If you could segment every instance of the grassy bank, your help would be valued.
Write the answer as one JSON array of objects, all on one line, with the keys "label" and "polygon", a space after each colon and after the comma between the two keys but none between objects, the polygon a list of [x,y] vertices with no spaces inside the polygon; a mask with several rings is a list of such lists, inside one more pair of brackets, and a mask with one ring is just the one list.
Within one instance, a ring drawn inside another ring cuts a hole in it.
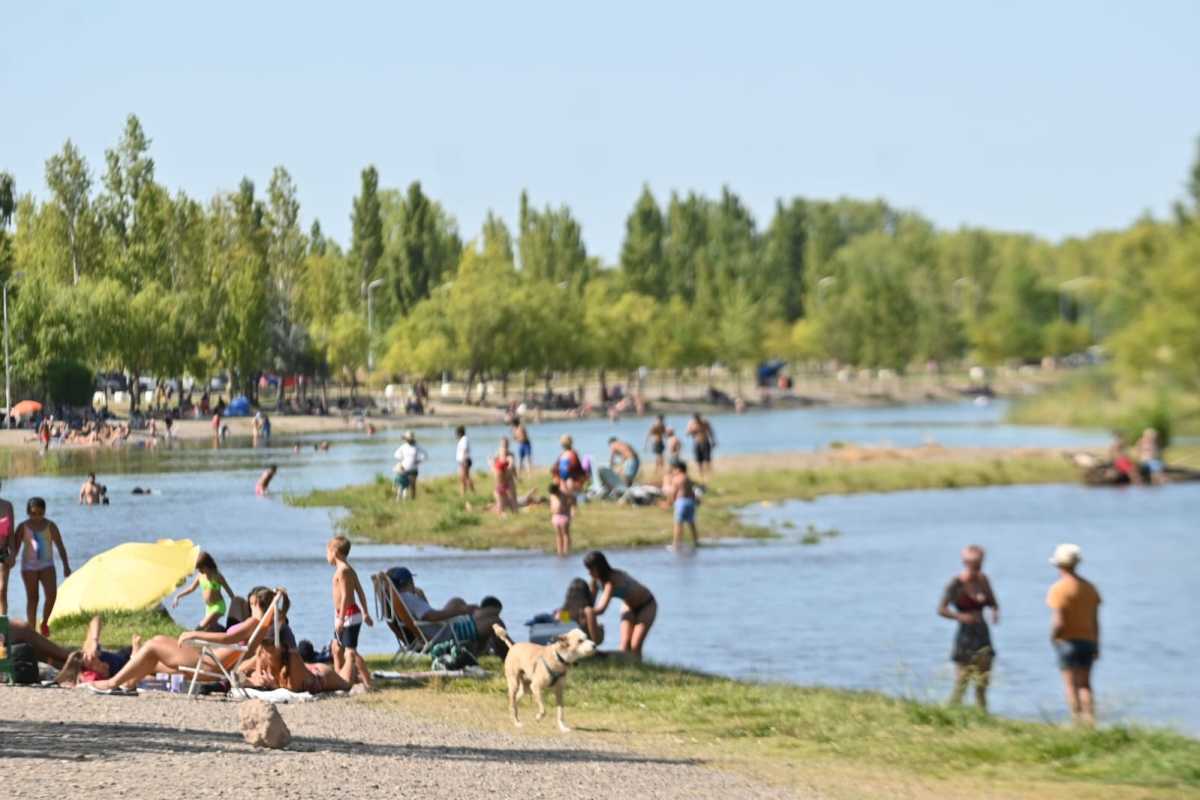
[{"label": "grassy bank", "polygon": [[[147,639],[159,634],[176,636],[184,630],[162,608],[142,611],[107,611],[100,613],[103,621],[101,643],[108,648],[128,647],[133,634],[138,634]],[[51,624],[51,640],[66,646],[82,644],[86,636],[87,627],[93,615],[89,614],[76,614],[54,620]]]},{"label": "grassy bank", "polygon": [[1159,426],[1165,417],[1173,435],[1200,435],[1200,396],[1179,392],[1167,393],[1156,387],[1130,385],[1119,381],[1110,368],[1096,368],[1074,373],[1061,382],[1053,384],[1036,394],[1016,400],[1009,409],[1008,420],[1020,424],[1035,424],[1120,430],[1131,439],[1147,426]]},{"label": "grassy bank", "polygon": [[[719,463],[700,509],[698,524],[702,538],[764,538],[772,533],[739,520],[735,510],[752,503],[815,498],[823,495],[1060,482],[1077,479],[1074,469],[1055,451],[955,451],[932,448],[903,451],[832,451],[822,454],[781,454],[729,459]],[[510,548],[553,550],[553,535],[545,505],[504,518],[489,511],[491,479],[482,473],[475,478],[480,492],[462,501],[454,477],[422,479],[417,502],[395,503],[391,482],[382,477],[371,483],[286,498],[290,504],[307,507],[341,507],[347,511],[337,525],[350,536],[377,542],[448,546],[465,549]],[[671,538],[671,516],[665,509],[608,503],[584,504],[573,525],[573,545],[578,549],[661,545]]]},{"label": "grassy bank", "polygon": [[[578,737],[596,739],[648,753],[705,760],[719,767],[747,772],[777,784],[845,797],[910,795],[909,787],[933,781],[942,797],[976,788],[1001,789],[1024,796],[1129,797],[1200,796],[1200,742],[1168,731],[1119,726],[1092,731],[988,717],[967,709],[953,709],[886,697],[875,693],[740,682],[670,667],[628,664],[609,658],[583,662],[571,676],[567,697],[567,718]],[[513,730],[507,716],[504,682],[498,661],[483,664],[494,674],[490,679],[447,681],[416,688],[386,690],[367,698],[369,702],[495,730]],[[538,724],[526,704],[521,709],[527,735],[559,737],[551,716]]]}]

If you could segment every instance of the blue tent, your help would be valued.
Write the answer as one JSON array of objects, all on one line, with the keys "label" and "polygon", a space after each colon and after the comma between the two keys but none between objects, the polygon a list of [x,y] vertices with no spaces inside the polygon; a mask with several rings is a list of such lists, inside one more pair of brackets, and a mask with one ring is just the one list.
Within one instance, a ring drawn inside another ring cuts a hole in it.
[{"label": "blue tent", "polygon": [[226,416],[249,416],[252,411],[250,401],[243,395],[235,398],[226,406],[225,413]]}]

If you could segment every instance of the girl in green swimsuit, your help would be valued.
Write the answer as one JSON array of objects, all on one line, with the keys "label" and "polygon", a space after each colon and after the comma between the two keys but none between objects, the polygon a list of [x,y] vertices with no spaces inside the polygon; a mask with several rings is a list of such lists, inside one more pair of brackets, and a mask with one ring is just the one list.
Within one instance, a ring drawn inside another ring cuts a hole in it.
[{"label": "girl in green swimsuit", "polygon": [[193,592],[198,588],[202,589],[205,606],[205,616],[195,630],[208,631],[221,630],[220,620],[226,613],[227,607],[222,588],[232,601],[237,597],[218,568],[212,556],[206,552],[201,551],[197,557],[195,568],[197,572],[196,576],[189,586],[177,595],[172,604],[173,609],[177,607],[181,598]]}]

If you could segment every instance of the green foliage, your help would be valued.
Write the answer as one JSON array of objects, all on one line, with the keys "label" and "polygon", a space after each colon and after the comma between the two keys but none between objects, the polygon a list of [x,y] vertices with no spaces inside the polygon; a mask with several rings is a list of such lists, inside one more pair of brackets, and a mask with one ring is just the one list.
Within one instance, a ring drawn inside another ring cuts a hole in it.
[{"label": "green foliage", "polygon": [[93,374],[89,368],[79,362],[58,360],[48,365],[46,377],[48,395],[52,401],[77,406],[90,404],[94,386]]},{"label": "green foliage", "polygon": [[642,365],[683,371],[724,364],[739,374],[765,356],[903,370],[924,361],[1032,362],[1101,345],[1114,353],[1123,383],[1166,388],[1177,411],[1200,392],[1200,159],[1173,222],[1143,218],[1128,228],[1053,244],[1028,236],[976,230],[940,231],[915,213],[896,210],[881,200],[781,198],[763,226],[729,186],[717,197],[672,193],[663,206],[645,185],[628,216],[618,269],[607,269],[587,253],[580,224],[567,206],[534,208],[523,192],[515,232],[489,212],[477,243],[464,248],[454,217],[414,181],[403,191],[382,187],[375,167],[365,167],[351,211],[352,237],[348,253],[324,235],[317,220],[304,233],[297,187],[284,167],[276,167],[261,200],[248,178],[204,204],[157,183],[150,139],[137,117],[130,114],[95,183],[85,158],[69,139],[46,163],[47,200],[17,195],[11,176],[0,174],[0,277],[24,273],[11,287],[13,368],[21,390],[45,391],[52,363],[66,361],[160,379],[228,370],[237,388],[252,395],[262,370],[356,380],[367,352],[365,298],[372,281],[384,281],[372,296],[374,350],[388,373],[429,375],[458,370],[472,381],[584,369],[631,371]]}]

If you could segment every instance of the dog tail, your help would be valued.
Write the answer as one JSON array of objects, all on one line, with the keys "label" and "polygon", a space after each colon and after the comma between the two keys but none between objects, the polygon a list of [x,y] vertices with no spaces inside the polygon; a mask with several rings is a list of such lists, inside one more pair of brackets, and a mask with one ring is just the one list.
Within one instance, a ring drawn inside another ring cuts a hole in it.
[{"label": "dog tail", "polygon": [[493,624],[493,632],[495,636],[505,643],[508,647],[513,647],[514,643],[505,628],[499,624]]}]

